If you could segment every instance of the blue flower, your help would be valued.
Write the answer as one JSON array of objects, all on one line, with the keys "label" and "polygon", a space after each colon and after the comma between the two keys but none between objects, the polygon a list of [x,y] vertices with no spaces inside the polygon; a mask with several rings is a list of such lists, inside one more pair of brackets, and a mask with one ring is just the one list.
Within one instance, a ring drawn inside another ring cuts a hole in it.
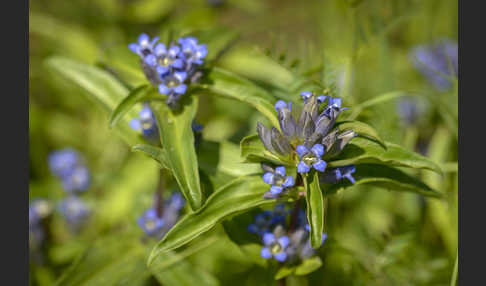
[{"label": "blue flower", "polygon": [[164,220],[162,219],[163,218],[158,216],[156,211],[154,208],[150,208],[140,217],[139,217],[137,221],[139,226],[142,228],[147,235],[152,235],[156,234],[161,230],[164,225]]},{"label": "blue flower", "polygon": [[310,171],[311,167],[321,172],[325,170],[327,163],[320,158],[324,155],[324,146],[320,144],[315,144],[310,150],[304,145],[298,145],[296,150],[300,158],[300,162],[298,163],[297,170],[300,173],[306,173]]},{"label": "blue flower", "polygon": [[263,235],[263,240],[265,247],[261,249],[260,256],[267,259],[274,257],[277,261],[283,262],[287,259],[287,255],[285,250],[289,244],[290,240],[289,240],[288,236],[282,236],[277,239],[273,233],[268,232]]},{"label": "blue flower", "polygon": [[284,166],[280,166],[275,168],[274,172],[269,171],[264,174],[263,177],[263,181],[268,184],[272,185],[269,191],[271,195],[275,196],[280,194],[295,184],[294,179],[292,176],[285,176],[285,168]]},{"label": "blue flower", "polygon": [[41,222],[41,220],[47,217],[51,212],[51,207],[48,201],[44,199],[34,199],[29,205],[29,227],[33,227],[37,225]]},{"label": "blue flower", "polygon": [[279,110],[287,108],[290,112],[291,110],[292,102],[289,102],[287,106],[287,103],[285,101],[281,100],[280,100],[276,102],[274,106],[275,109],[278,113]]},{"label": "blue flower", "polygon": [[186,38],[181,38],[177,41],[181,46],[182,54],[188,65],[192,65],[193,64],[198,65],[202,65],[204,59],[208,53],[207,46],[204,44],[198,44],[197,38],[191,37],[184,37]]},{"label": "blue flower", "polygon": [[66,220],[71,227],[76,228],[80,226],[90,214],[90,210],[88,206],[84,202],[84,201],[80,199],[76,196],[71,195],[60,202],[58,206],[59,210]]},{"label": "blue flower", "polygon": [[67,191],[71,192],[76,191],[84,191],[88,189],[90,185],[90,173],[87,167],[79,165],[74,168],[70,174],[62,178],[62,182],[63,188]]},{"label": "blue flower", "polygon": [[149,55],[145,58],[145,61],[149,66],[156,67],[159,74],[168,74],[171,68],[178,69],[182,69],[184,65],[184,61],[179,58],[180,51],[180,47],[176,45],[173,45],[167,50],[166,46],[162,43],[158,43],[155,47],[153,54]]},{"label": "blue flower", "polygon": [[356,169],[355,165],[346,165],[348,166],[344,166],[331,169],[325,172],[321,178],[320,178],[323,183],[329,183],[333,184],[337,183],[345,178],[351,182],[353,184],[355,183],[355,179],[352,175],[356,170]]},{"label": "blue flower", "polygon": [[133,118],[130,122],[130,127],[135,130],[140,131],[141,131],[144,136],[149,137],[154,137],[158,132],[156,121],[155,117],[149,105],[147,104],[146,104],[139,113],[139,118]]},{"label": "blue flower", "polygon": [[[300,94],[304,101],[305,103],[305,101],[315,95],[312,92],[308,91],[304,91]],[[324,102],[326,100],[327,96],[322,95],[317,97],[317,101],[320,103]]]},{"label": "blue flower", "polygon": [[48,157],[48,164],[51,172],[55,175],[61,177],[65,176],[71,173],[76,166],[78,165],[79,161],[79,155],[74,149],[70,148],[66,148],[60,150],[51,152]]},{"label": "blue flower", "polygon": [[457,43],[450,40],[442,40],[442,41],[426,45],[419,45],[413,48],[410,53],[410,57],[414,65],[423,76],[439,90],[446,90],[451,87],[451,83],[447,77],[450,76],[458,76],[458,48]]},{"label": "blue flower", "polygon": [[137,54],[143,59],[144,59],[149,55],[153,53],[154,46],[155,44],[159,39],[159,37],[154,37],[151,41],[150,38],[147,34],[143,33],[138,37],[138,39],[137,43],[133,43],[129,44],[128,48],[133,52]]},{"label": "blue flower", "polygon": [[419,105],[416,99],[414,98],[410,98],[406,97],[408,98],[400,98],[397,103],[397,112],[402,122],[406,125],[411,125],[415,123],[419,118],[423,112],[422,108]]},{"label": "blue flower", "polygon": [[162,212],[159,214],[155,208],[151,208],[146,211],[142,216],[138,218],[137,223],[143,230],[147,235],[152,236],[161,236],[165,234],[178,220],[180,211],[185,204],[185,200],[180,194],[176,192],[169,199],[164,201],[163,204]]},{"label": "blue flower", "polygon": [[254,233],[260,235],[260,236],[269,231],[269,229],[272,224],[272,212],[267,210],[260,213],[255,216],[255,222],[247,226],[249,227],[247,228],[250,233]]},{"label": "blue flower", "polygon": [[286,218],[289,213],[289,212],[286,208],[285,204],[281,203],[283,204],[276,204],[272,212],[271,224],[274,225],[280,224],[284,225],[285,223]]}]

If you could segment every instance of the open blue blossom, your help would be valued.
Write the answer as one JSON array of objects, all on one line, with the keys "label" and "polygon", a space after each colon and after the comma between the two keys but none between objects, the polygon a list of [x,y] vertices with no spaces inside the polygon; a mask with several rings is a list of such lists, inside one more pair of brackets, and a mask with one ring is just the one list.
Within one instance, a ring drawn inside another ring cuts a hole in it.
[{"label": "open blue blossom", "polygon": [[268,184],[272,185],[269,191],[273,196],[278,195],[285,191],[286,189],[291,187],[295,185],[294,178],[291,176],[285,176],[285,167],[283,166],[278,166],[280,167],[276,167],[274,171],[272,173],[271,171],[267,172],[263,175],[263,181]]},{"label": "open blue blossom", "polygon": [[458,75],[458,48],[457,43],[450,40],[442,40],[435,43],[424,45],[419,45],[413,48],[410,55],[412,62],[419,72],[431,83],[439,90],[446,90],[451,87],[451,82],[447,77]]},{"label": "open blue blossom", "polygon": [[138,39],[137,43],[132,43],[128,46],[131,51],[137,54],[143,59],[144,59],[149,55],[153,53],[154,46],[155,44],[159,39],[159,37],[154,37],[151,41],[150,38],[147,34],[143,33],[138,38]]},{"label": "open blue blossom", "polygon": [[163,75],[160,72],[159,66],[157,72],[158,72],[161,78],[161,82],[158,87],[159,93],[167,95],[167,101],[166,101],[169,106],[175,106],[179,99],[181,95],[185,93],[187,89],[187,85],[183,83],[187,77],[187,72],[175,72]]},{"label": "open blue blossom", "polygon": [[60,150],[51,152],[48,157],[48,162],[49,168],[52,173],[57,176],[62,177],[71,173],[76,166],[78,165],[79,161],[79,155],[74,149],[70,148],[65,148]]},{"label": "open blue blossom", "polygon": [[179,57],[180,51],[180,47],[176,45],[173,45],[167,50],[166,46],[162,43],[159,43],[155,46],[154,53],[149,55],[145,58],[145,62],[150,66],[157,67],[157,72],[164,75],[168,73],[172,69],[170,68],[177,69],[182,69],[184,65],[184,61]]},{"label": "open blue blossom", "polygon": [[154,137],[158,134],[158,130],[155,117],[149,105],[145,104],[142,109],[139,113],[139,118],[133,118],[130,122],[130,127],[135,130],[140,131],[141,131],[143,135],[150,138]]},{"label": "open blue blossom", "polygon": [[186,61],[187,65],[202,65],[204,59],[208,53],[207,46],[204,44],[198,44],[197,38],[191,37],[184,37],[186,38],[181,38],[177,41],[181,46],[183,56]]},{"label": "open blue blossom", "polygon": [[62,184],[64,189],[69,192],[82,192],[87,190],[90,186],[90,173],[87,167],[82,165],[78,165],[80,166],[76,166],[68,176],[64,176],[62,180]]},{"label": "open blue blossom", "polygon": [[178,193],[174,193],[171,198],[163,202],[163,206],[161,211],[158,211],[155,207],[147,210],[142,216],[138,218],[137,223],[147,235],[152,236],[163,236],[178,220],[180,211],[185,204],[184,198]]},{"label": "open blue blossom", "polygon": [[272,233],[269,232],[264,234],[263,238],[263,242],[266,247],[262,248],[260,254],[262,258],[268,259],[272,258],[272,257],[281,262],[284,262],[287,258],[287,254],[285,251],[290,241],[288,236],[282,236],[278,238]]},{"label": "open blue blossom", "polygon": [[83,200],[82,200],[76,196],[69,196],[64,199],[59,203],[58,208],[61,213],[72,228],[77,229],[81,224],[85,222],[90,213],[90,208],[85,204]]},{"label": "open blue blossom", "polygon": [[312,167],[320,172],[324,172],[327,164],[324,160],[320,159],[324,154],[324,146],[320,144],[315,144],[310,150],[304,145],[298,145],[296,150],[300,158],[300,162],[298,163],[297,170],[300,173],[305,173],[309,172]]}]

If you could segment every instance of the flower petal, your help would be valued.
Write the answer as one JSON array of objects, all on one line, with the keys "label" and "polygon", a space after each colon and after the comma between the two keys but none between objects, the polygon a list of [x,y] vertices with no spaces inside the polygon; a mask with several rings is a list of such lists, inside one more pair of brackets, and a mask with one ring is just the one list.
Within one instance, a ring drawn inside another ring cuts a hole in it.
[{"label": "flower petal", "polygon": [[280,167],[276,167],[275,172],[275,173],[280,175],[281,176],[285,176],[285,167],[283,166],[278,166]]},{"label": "flower petal", "polygon": [[294,178],[292,176],[288,176],[285,180],[283,184],[281,185],[284,186],[286,188],[294,186],[295,182],[294,183]]},{"label": "flower petal", "polygon": [[278,253],[277,253],[274,255],[275,259],[279,261],[280,262],[282,262],[286,260],[287,256],[288,255],[284,252],[280,252]]},{"label": "flower petal", "polygon": [[300,161],[297,167],[298,174],[299,173],[305,173],[309,172],[310,168],[309,166],[302,161]]},{"label": "flower petal", "polygon": [[263,235],[263,241],[265,245],[269,245],[275,241],[275,237],[273,233],[269,232],[268,232]]},{"label": "flower petal", "polygon": [[299,157],[301,157],[306,154],[309,150],[308,149],[305,145],[298,145],[296,149],[297,153],[298,153]]},{"label": "flower petal", "polygon": [[169,95],[170,90],[166,85],[162,84],[161,83],[158,87],[159,91],[159,93],[167,95],[168,93]]},{"label": "flower petal", "polygon": [[272,186],[270,189],[270,191],[273,195],[280,194],[283,190],[283,188],[279,186]]},{"label": "flower petal", "polygon": [[321,160],[319,160],[319,161],[313,164],[313,167],[317,170],[321,172],[324,172],[325,168],[326,168],[327,164],[325,161]]},{"label": "flower petal", "polygon": [[280,100],[276,102],[274,106],[276,111],[277,111],[282,108],[286,108],[287,107],[287,103],[285,101],[281,100]]},{"label": "flower petal", "polygon": [[166,47],[163,43],[159,43],[155,46],[154,51],[155,55],[157,56],[161,56],[166,54],[167,52]]},{"label": "flower petal", "polygon": [[133,118],[130,122],[129,124],[131,128],[138,131],[141,130],[141,124],[139,120],[135,118]]},{"label": "flower petal", "polygon": [[268,259],[272,257],[271,253],[269,248],[265,247],[266,248],[262,248],[260,254],[262,258]]},{"label": "flower petal", "polygon": [[187,86],[184,84],[180,84],[180,85],[174,88],[174,92],[177,94],[181,94],[181,95],[185,93],[187,89]]},{"label": "flower petal", "polygon": [[268,184],[273,184],[273,182],[274,174],[270,172],[266,172],[263,176],[263,181]]},{"label": "flower petal", "polygon": [[324,146],[321,144],[316,144],[311,148],[311,152],[315,154],[316,156],[320,158],[323,154],[324,156]]},{"label": "flower petal", "polygon": [[283,236],[279,238],[278,237],[278,241],[281,247],[284,249],[288,246],[290,241],[288,236]]}]

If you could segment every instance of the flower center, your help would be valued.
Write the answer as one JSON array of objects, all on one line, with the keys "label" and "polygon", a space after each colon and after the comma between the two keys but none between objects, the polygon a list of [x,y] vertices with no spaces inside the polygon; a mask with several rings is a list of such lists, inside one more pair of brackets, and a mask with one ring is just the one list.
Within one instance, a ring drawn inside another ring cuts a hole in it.
[{"label": "flower center", "polygon": [[274,185],[279,186],[280,186],[285,182],[285,178],[283,176],[276,174],[275,173],[274,181]]},{"label": "flower center", "polygon": [[282,248],[280,244],[277,242],[273,243],[272,243],[270,247],[270,250],[273,254],[281,252]]},{"label": "flower center", "polygon": [[304,155],[302,159],[302,161],[308,165],[311,165],[317,162],[318,160],[318,158],[317,158],[311,153]]},{"label": "flower center", "polygon": [[167,67],[171,64],[173,63],[173,61],[170,57],[166,56],[164,56],[159,59],[159,65]]},{"label": "flower center", "polygon": [[145,226],[147,230],[153,230],[155,227],[155,222],[153,220],[149,220],[145,222]]}]

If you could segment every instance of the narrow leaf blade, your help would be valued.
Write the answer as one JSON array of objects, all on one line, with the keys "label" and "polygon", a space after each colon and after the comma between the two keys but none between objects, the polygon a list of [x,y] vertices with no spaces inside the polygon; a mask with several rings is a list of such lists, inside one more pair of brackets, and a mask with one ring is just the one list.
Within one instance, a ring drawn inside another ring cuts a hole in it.
[{"label": "narrow leaf blade", "polygon": [[307,216],[310,227],[311,246],[316,249],[321,246],[322,238],[323,227],[324,211],[324,202],[322,192],[320,188],[319,181],[318,173],[313,171],[309,175],[304,178],[304,185],[306,189]]},{"label": "narrow leaf blade", "polygon": [[110,116],[109,122],[110,128],[113,128],[124,115],[137,103],[143,100],[146,96],[152,89],[149,85],[142,85],[130,91],[129,95],[124,98],[116,107]]},{"label": "narrow leaf blade", "polygon": [[145,144],[137,144],[130,149],[135,152],[140,152],[145,154],[152,158],[162,167],[168,169],[170,169],[168,160],[164,150],[158,147],[153,146]]}]

